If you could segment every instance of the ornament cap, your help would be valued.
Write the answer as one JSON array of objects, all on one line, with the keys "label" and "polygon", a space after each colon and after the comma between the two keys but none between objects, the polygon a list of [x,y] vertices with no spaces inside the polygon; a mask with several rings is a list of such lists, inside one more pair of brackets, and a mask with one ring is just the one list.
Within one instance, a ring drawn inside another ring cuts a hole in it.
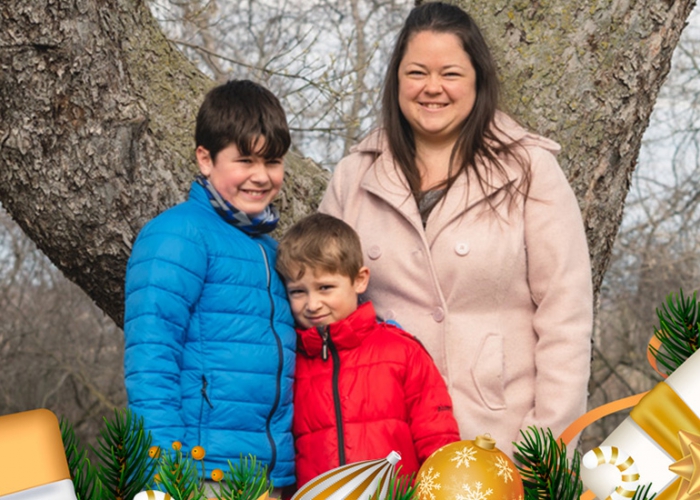
[{"label": "ornament cap", "polygon": [[477,447],[487,450],[491,450],[495,449],[496,441],[492,438],[491,438],[490,434],[483,434],[485,435],[480,435],[475,438],[474,442]]},{"label": "ornament cap", "polygon": [[391,451],[389,455],[385,459],[392,465],[396,465],[397,462],[401,460],[401,455],[397,452],[395,451]]}]

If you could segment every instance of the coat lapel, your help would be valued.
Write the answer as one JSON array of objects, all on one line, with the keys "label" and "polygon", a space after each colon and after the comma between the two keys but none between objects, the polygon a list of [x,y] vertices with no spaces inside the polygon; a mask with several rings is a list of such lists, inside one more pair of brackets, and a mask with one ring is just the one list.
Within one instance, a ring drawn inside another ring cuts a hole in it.
[{"label": "coat lapel", "polygon": [[418,230],[422,231],[422,224],[417,205],[408,187],[408,183],[404,175],[394,163],[393,157],[387,147],[383,144],[381,131],[375,131],[361,144],[363,152],[372,152],[377,155],[373,164],[365,173],[361,181],[361,188],[373,194],[383,200],[412,224]]},{"label": "coat lapel", "polygon": [[[439,202],[430,214],[426,228],[426,237],[430,246],[431,246],[440,233],[455,220],[471,210],[484,208],[488,198],[496,196],[504,187],[518,181],[519,175],[508,168],[506,177],[499,176],[495,178],[491,178],[483,190],[473,172],[469,172],[469,181],[466,175],[461,175],[455,182],[444,199]],[[483,163],[479,163],[478,167],[482,175],[489,175]]]},{"label": "coat lapel", "polygon": [[[377,196],[399,213],[420,233],[425,234],[429,246],[448,224],[466,212],[476,207],[488,197],[493,196],[507,184],[517,181],[518,175],[509,169],[507,178],[499,177],[491,180],[483,191],[472,173],[468,183],[466,175],[462,175],[457,179],[444,200],[440,201],[431,214],[425,231],[423,231],[420,214],[416,203],[408,187],[408,183],[400,169],[394,165],[393,157],[382,139],[381,131],[375,131],[359,145],[362,151],[377,154],[373,164],[365,173],[361,181],[361,188]],[[479,164],[482,174],[487,171],[483,164]]]}]

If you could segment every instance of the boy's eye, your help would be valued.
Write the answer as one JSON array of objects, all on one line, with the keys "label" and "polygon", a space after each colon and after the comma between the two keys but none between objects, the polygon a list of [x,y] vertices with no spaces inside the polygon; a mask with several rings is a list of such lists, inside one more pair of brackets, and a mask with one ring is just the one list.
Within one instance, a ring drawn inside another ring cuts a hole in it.
[{"label": "boy's eye", "polygon": [[288,295],[293,296],[297,296],[304,292],[300,291],[302,290],[294,289],[288,290]]}]

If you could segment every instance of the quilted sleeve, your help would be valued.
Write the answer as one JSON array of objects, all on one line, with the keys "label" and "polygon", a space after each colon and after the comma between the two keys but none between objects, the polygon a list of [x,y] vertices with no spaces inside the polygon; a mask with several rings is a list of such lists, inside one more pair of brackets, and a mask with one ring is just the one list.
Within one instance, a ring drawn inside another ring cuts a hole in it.
[{"label": "quilted sleeve", "polygon": [[445,383],[429,354],[418,342],[414,341],[409,359],[405,384],[406,401],[409,413],[410,426],[417,457],[421,465],[434,451],[445,445],[460,440],[458,425],[453,415],[452,402]]},{"label": "quilted sleeve", "polygon": [[206,248],[193,225],[166,212],[146,225],[135,242],[127,268],[125,290],[125,352],[124,359],[125,381],[129,406],[135,413],[143,417],[146,429],[152,432],[154,444],[169,448],[173,441],[184,439],[185,431],[181,415],[181,356],[191,313],[199,299],[203,286],[207,263]]}]

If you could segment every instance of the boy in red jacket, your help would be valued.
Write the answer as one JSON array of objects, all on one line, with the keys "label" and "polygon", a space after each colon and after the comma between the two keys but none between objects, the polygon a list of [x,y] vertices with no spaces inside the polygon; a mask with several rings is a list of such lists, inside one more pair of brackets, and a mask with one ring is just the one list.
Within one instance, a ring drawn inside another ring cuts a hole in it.
[{"label": "boy in red jacket", "polygon": [[296,223],[280,241],[277,256],[277,269],[284,278],[292,311],[297,324],[298,350],[294,387],[293,433],[295,438],[297,483],[299,487],[320,474],[343,464],[386,457],[392,450],[401,453],[401,474],[409,475],[416,472],[424,460],[440,447],[460,439],[446,385],[428,353],[414,337],[392,325],[378,322],[371,302],[358,305],[358,297],[368,287],[369,269],[363,265],[362,249],[357,233],[344,222],[326,214],[313,214]]}]

